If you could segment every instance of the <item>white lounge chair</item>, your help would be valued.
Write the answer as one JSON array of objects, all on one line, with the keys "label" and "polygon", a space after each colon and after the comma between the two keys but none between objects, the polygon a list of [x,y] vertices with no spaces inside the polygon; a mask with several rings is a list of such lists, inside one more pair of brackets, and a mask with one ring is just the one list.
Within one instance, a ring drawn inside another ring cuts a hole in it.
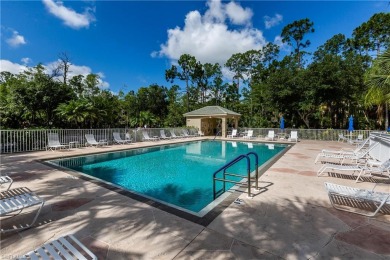
[{"label": "white lounge chair", "polygon": [[343,148],[339,150],[330,150],[324,149],[320,152],[322,153],[326,153],[341,154],[346,154],[355,155],[357,154],[368,147],[370,147],[366,145],[368,145],[370,140],[368,137],[366,140],[359,145],[358,146],[356,149],[348,148]]},{"label": "white lounge chair", "polygon": [[358,134],[357,138],[355,140],[351,140],[351,143],[357,145],[357,146],[364,142],[363,135],[364,134]]},{"label": "white lounge chair", "polygon": [[164,130],[160,130],[160,138],[166,140],[168,140],[172,138],[167,136],[166,135]]},{"label": "white lounge chair", "polygon": [[378,145],[378,142],[374,142],[366,149],[362,150],[359,152],[355,154],[347,153],[335,154],[337,153],[323,153],[323,152],[318,154],[315,160],[315,164],[316,163],[318,162],[320,158],[324,161],[328,161],[330,159],[339,161],[337,163],[343,164],[346,159],[357,163],[359,160],[363,159],[367,159],[369,156],[369,152]]},{"label": "white lounge chair", "polygon": [[17,228],[5,229],[1,228],[1,233],[6,233],[6,232],[22,230],[27,229],[32,227],[36,220],[45,202],[37,195],[26,188],[17,188],[0,193],[1,200],[0,201],[0,217],[7,216],[11,214],[13,216],[19,214],[24,209],[37,205],[39,205],[39,209],[38,209],[36,214],[31,223],[24,226],[20,224]]},{"label": "white lounge chair", "polygon": [[204,136],[205,135],[203,131],[199,130],[198,131],[198,135],[200,136]]},{"label": "white lounge chair", "polygon": [[338,134],[338,142],[341,142],[339,141],[343,142],[346,141],[344,142],[348,142],[349,139],[347,138],[342,134]]},{"label": "white lounge chair", "polygon": [[296,131],[291,131],[290,136],[288,139],[288,141],[292,141],[291,142],[293,141],[298,142],[298,132]]},{"label": "white lounge chair", "polygon": [[[56,240],[47,243],[43,245],[43,246],[32,251],[17,259],[23,260],[26,259],[77,259],[84,260],[91,259],[96,260],[97,258],[90,250],[77,239],[72,235],[66,235],[68,236],[61,237]],[[86,255],[90,256],[87,259]]]},{"label": "white lounge chair", "polygon": [[384,162],[380,163],[379,163],[375,161],[368,161],[366,165],[344,165],[326,164],[324,165],[318,170],[317,175],[318,177],[326,172],[338,171],[343,172],[347,171],[348,172],[352,172],[353,177],[355,173],[359,173],[358,174],[356,181],[357,183],[362,174],[368,174],[371,176],[375,173],[383,174],[385,171],[388,175],[390,179],[390,159]]},{"label": "white lounge chair", "polygon": [[187,138],[191,137],[188,133],[186,129],[182,129],[183,136]]},{"label": "white lounge chair", "polygon": [[[325,182],[325,187],[328,193],[329,198],[332,205],[336,209],[350,212],[363,215],[372,217],[376,215],[385,204],[390,205],[390,193],[378,192],[363,189],[353,188],[348,186],[344,186]],[[366,202],[370,202],[374,204],[376,208],[375,212],[367,211],[362,212],[354,210],[352,206],[356,206],[362,201]],[[354,202],[348,203],[348,200],[352,200]],[[342,204],[340,203],[345,202]],[[347,204],[349,205],[343,205]]]},{"label": "white lounge chair", "polygon": [[253,137],[253,130],[248,130],[246,135],[243,136],[244,139],[252,139]]},{"label": "white lounge chair", "polygon": [[174,131],[173,129],[170,130],[171,136],[171,137],[177,139],[177,138],[181,138],[184,136],[177,136]]},{"label": "white lounge chair", "polygon": [[9,185],[8,186],[6,190],[4,191],[8,191],[10,188],[13,182],[13,179],[6,175],[0,175],[0,187],[5,184]]},{"label": "white lounge chair", "polygon": [[67,147],[69,150],[69,144],[61,144],[59,140],[59,136],[58,133],[48,133],[48,145],[46,146],[46,150],[50,150],[53,151],[57,149],[58,148],[63,148]]},{"label": "white lounge chair", "polygon": [[143,137],[143,141],[157,141],[160,139],[157,137],[149,137],[148,133],[146,132],[148,131],[142,131]]},{"label": "white lounge chair", "polygon": [[269,130],[268,133],[268,134],[265,138],[265,140],[272,140],[272,142],[275,138],[275,132],[273,130]]},{"label": "white lounge chair", "polygon": [[226,138],[233,138],[237,137],[237,129],[233,129],[231,134],[226,136],[228,137]]},{"label": "white lounge chair", "polygon": [[113,134],[114,142],[118,144],[128,144],[132,142],[131,138],[130,140],[126,139],[124,140],[120,137],[120,133],[118,132],[113,132]]},{"label": "white lounge chair", "polygon": [[87,141],[86,145],[94,146],[96,147],[101,146],[108,145],[108,142],[105,140],[100,140],[97,142],[93,134],[85,134],[85,137]]},{"label": "white lounge chair", "polygon": [[130,133],[126,133],[125,136],[125,140],[133,142],[132,141],[132,139]]}]

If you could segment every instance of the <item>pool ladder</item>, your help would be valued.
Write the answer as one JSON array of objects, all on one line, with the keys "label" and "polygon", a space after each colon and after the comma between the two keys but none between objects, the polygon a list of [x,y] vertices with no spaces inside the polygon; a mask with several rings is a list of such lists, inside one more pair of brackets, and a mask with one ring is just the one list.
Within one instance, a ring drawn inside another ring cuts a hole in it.
[{"label": "pool ladder", "polygon": [[[214,200],[224,193],[226,190],[226,182],[238,184],[242,184],[243,183],[235,181],[225,178],[228,176],[247,178],[248,188],[248,197],[252,197],[251,190],[251,184],[254,180],[256,190],[258,190],[258,154],[254,152],[250,152],[246,154],[240,155],[231,161],[226,164],[216,171],[214,172],[213,179],[213,192]],[[246,158],[247,176],[231,173],[227,173],[226,170],[237,163]],[[251,174],[250,168],[251,164],[250,155],[253,155],[255,158],[255,177],[252,179]],[[218,181],[223,182],[223,186],[221,190],[216,191],[216,182]],[[223,171],[223,178],[217,178],[216,175]]]}]

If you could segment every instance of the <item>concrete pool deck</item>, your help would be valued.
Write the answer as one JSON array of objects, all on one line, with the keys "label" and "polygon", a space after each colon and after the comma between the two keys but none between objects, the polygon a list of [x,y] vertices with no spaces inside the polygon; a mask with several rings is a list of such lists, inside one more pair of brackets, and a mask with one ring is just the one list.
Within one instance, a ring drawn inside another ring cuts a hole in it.
[{"label": "concrete pool deck", "polygon": [[[376,188],[381,191],[390,192],[390,182],[388,178],[364,179],[367,181],[357,183],[346,175],[336,175],[317,177],[316,173],[322,164],[314,164],[314,159],[321,149],[336,149],[350,146],[346,143],[301,140],[290,149],[260,177],[260,191],[253,190],[255,197],[250,200],[244,192],[239,198],[243,200],[242,204],[232,203],[208,225],[203,226],[164,211],[147,203],[143,203],[39,162],[44,159],[73,156],[77,155],[171,143],[167,141],[136,143],[129,145],[112,145],[102,148],[86,148],[57,151],[45,151],[15,154],[1,154],[1,173],[10,175],[15,181],[12,188],[27,187],[43,198],[46,203],[34,227],[20,232],[12,232],[1,235],[1,259],[13,259],[63,235],[73,234],[96,254],[99,259],[344,259],[390,259],[390,213],[380,214],[373,218],[336,210],[332,208],[323,183],[330,182],[348,186],[371,189],[374,181],[382,183]],[[26,223],[35,212],[31,210],[26,213],[7,220],[2,220],[2,227],[8,227],[19,222]]]}]

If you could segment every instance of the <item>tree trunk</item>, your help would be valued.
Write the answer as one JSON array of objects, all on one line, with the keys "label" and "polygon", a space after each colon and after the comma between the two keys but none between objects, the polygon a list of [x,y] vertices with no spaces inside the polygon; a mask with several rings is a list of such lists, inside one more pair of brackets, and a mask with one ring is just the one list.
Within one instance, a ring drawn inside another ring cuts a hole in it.
[{"label": "tree trunk", "polygon": [[300,113],[302,112],[298,111],[298,114],[301,118],[305,124],[308,129],[310,129],[309,123],[310,125],[308,118],[310,114],[311,113],[304,114],[306,113]]}]

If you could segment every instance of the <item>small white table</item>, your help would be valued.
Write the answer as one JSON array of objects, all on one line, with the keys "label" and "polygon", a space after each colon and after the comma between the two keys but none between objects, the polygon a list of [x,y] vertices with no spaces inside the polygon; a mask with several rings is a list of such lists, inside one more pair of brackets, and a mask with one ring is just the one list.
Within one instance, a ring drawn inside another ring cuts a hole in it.
[{"label": "small white table", "polygon": [[72,141],[74,142],[69,142],[69,149],[73,148],[72,147],[76,148],[80,147],[80,143],[77,141]]}]

